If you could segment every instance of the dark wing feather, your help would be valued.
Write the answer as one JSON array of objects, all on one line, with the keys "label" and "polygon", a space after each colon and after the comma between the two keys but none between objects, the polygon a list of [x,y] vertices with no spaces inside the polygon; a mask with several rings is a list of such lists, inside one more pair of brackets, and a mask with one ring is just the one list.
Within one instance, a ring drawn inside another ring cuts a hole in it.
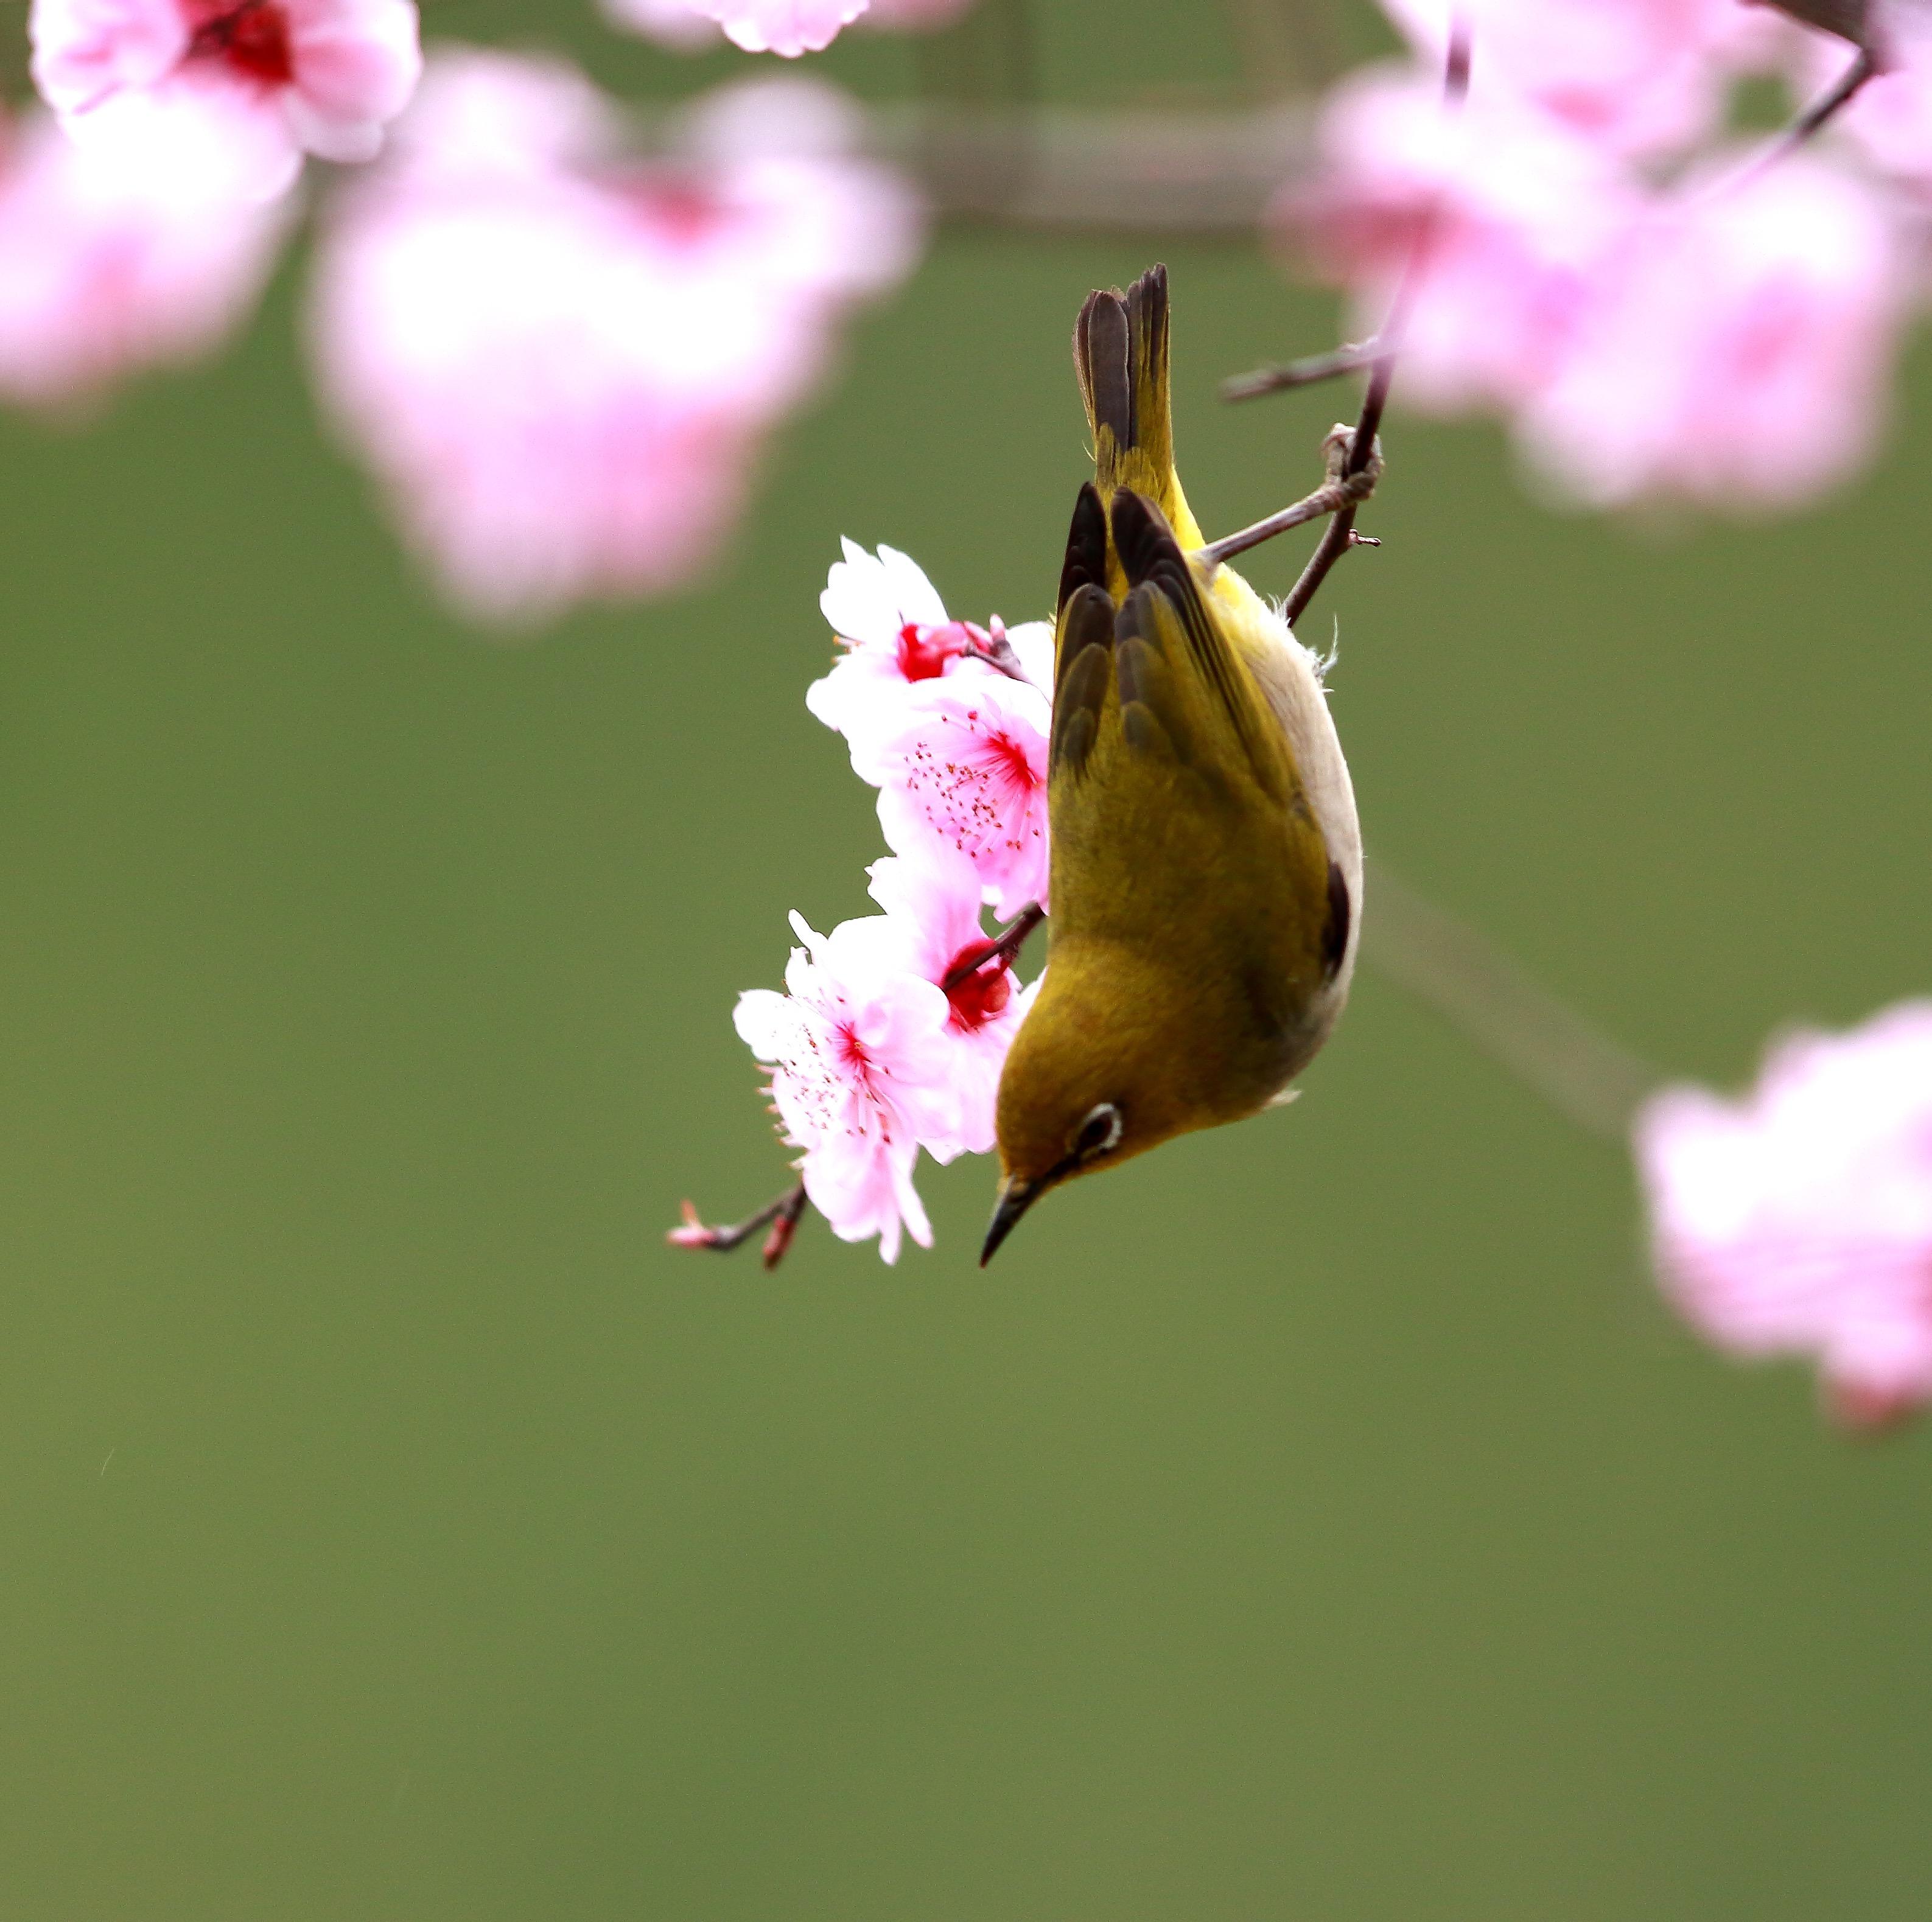
[{"label": "dark wing feather", "polygon": [[[1115,495],[1111,508],[1114,545],[1131,586],[1151,589],[1172,607],[1184,636],[1189,667],[1228,724],[1264,791],[1285,802],[1292,784],[1292,772],[1278,727],[1264,712],[1250,674],[1208,607],[1193,570],[1158,507],[1143,496],[1124,488]],[[1168,664],[1177,673],[1183,670],[1181,661]]]},{"label": "dark wing feather", "polygon": [[1082,585],[1106,586],[1107,564],[1107,517],[1096,490],[1090,481],[1080,488],[1072,519],[1056,604],[1057,612],[1064,608],[1072,594]]},{"label": "dark wing feather", "polygon": [[1076,588],[1061,610],[1056,649],[1056,676],[1048,765],[1049,780],[1064,770],[1077,776],[1083,772],[1099,736],[1102,715],[1113,676],[1114,604],[1103,587],[1089,583]]}]

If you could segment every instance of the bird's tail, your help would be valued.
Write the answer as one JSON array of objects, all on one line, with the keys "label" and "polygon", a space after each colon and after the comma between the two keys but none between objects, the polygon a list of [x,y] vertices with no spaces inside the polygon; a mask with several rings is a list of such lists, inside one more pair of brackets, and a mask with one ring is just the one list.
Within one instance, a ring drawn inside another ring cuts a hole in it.
[{"label": "bird's tail", "polygon": [[1126,290],[1099,289],[1089,295],[1076,322],[1072,344],[1077,374],[1094,439],[1096,486],[1104,503],[1120,487],[1130,488],[1156,502],[1185,548],[1201,545],[1202,534],[1190,511],[1174,467],[1169,386],[1169,309],[1166,269],[1156,264]]}]

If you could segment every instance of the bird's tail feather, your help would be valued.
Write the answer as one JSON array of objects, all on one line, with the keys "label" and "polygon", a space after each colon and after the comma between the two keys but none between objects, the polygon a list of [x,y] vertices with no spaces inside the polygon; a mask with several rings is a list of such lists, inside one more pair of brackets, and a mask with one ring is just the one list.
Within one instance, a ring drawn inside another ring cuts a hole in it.
[{"label": "bird's tail feather", "polygon": [[1174,468],[1170,401],[1168,300],[1166,269],[1158,264],[1142,275],[1124,294],[1117,289],[1096,290],[1088,296],[1076,323],[1073,345],[1077,374],[1094,441],[1096,483],[1104,503],[1124,487],[1154,500],[1186,546],[1199,545],[1199,531],[1188,508]]}]

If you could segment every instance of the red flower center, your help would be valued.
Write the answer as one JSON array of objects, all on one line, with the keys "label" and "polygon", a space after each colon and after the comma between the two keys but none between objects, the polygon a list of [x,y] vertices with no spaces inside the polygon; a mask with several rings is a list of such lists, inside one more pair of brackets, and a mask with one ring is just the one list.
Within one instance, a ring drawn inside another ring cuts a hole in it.
[{"label": "red flower center", "polygon": [[1038,784],[1024,747],[1003,730],[988,736],[986,746],[1000,773],[1020,792],[1029,791]]},{"label": "red flower center", "polygon": [[956,624],[934,627],[924,627],[910,622],[903,626],[899,635],[898,658],[902,673],[909,682],[940,676],[947,661],[962,651],[962,643]]},{"label": "red flower center", "polygon": [[293,70],[286,13],[274,0],[188,0],[188,12],[192,32],[188,58],[219,61],[252,79],[270,85],[286,85],[292,79]]},{"label": "red flower center", "polygon": [[[952,1025],[964,1032],[974,1033],[1004,1012],[1012,999],[1012,987],[1009,972],[1004,966],[979,969],[946,991],[952,1010]],[[971,950],[962,949],[962,956]]]}]

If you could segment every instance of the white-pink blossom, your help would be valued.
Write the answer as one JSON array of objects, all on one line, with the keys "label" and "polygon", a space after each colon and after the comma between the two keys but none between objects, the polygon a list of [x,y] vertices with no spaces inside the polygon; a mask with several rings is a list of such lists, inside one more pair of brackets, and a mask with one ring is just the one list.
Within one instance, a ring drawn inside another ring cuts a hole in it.
[{"label": "white-pink blossom", "polygon": [[822,937],[795,915],[792,922],[802,946],[794,950],[786,973],[787,993],[753,989],[740,996],[734,1018],[738,1032],[756,1057],[772,1068],[771,1093],[786,1141],[804,1151],[800,1166],[808,1198],[843,1240],[880,1239],[882,1258],[896,1261],[903,1226],[921,1246],[931,1246],[931,1227],[912,1181],[922,1132],[943,1142],[950,1119],[944,1091],[950,1056],[945,1037],[952,1011],[940,988],[906,969],[902,934],[883,916],[844,923]]},{"label": "white-pink blossom", "polygon": [[695,0],[696,10],[717,22],[732,43],[748,52],[770,52],[789,58],[824,49],[848,25],[866,10],[867,0]]},{"label": "white-pink blossom", "polygon": [[1634,1133],[1637,1165],[1648,1195],[1656,1261],[1665,1291],[1690,1321],[1720,1348],[1744,1357],[1800,1354],[1816,1357],[1833,1409],[1852,1423],[1876,1424],[1932,1399],[1932,1001],[1904,1003],[1845,1034],[1796,1033],[1771,1049],[1755,1090],[1734,1101],[1688,1085],[1664,1090],[1641,1111]]},{"label": "white-pink blossom", "polygon": [[886,912],[882,943],[898,943],[902,966],[943,988],[950,1012],[943,1036],[946,1056],[936,1091],[938,1114],[929,1108],[922,1123],[922,1144],[942,1162],[958,1153],[988,1153],[994,1144],[994,1110],[998,1080],[1006,1054],[1037,988],[1018,984],[1007,961],[996,957],[947,987],[949,976],[986,946],[980,877],[971,863],[950,850],[930,850],[916,858],[890,857],[874,862],[868,871],[872,896]]},{"label": "white-pink blossom", "polygon": [[1526,402],[1516,421],[1520,439],[1535,464],[1578,501],[1602,508],[1652,498],[1748,508],[1785,508],[1814,496],[1860,465],[1876,442],[1906,305],[1906,280],[1892,213],[1870,184],[1823,157],[1798,154],[1736,184],[1692,177],[1630,226],[1596,265],[1592,286],[1556,375]]},{"label": "white-pink blossom", "polygon": [[1438,76],[1384,64],[1342,81],[1324,104],[1318,134],[1319,164],[1311,181],[1284,190],[1274,205],[1275,224],[1305,243],[1320,271],[1348,290],[1351,333],[1365,337],[1382,328],[1420,246],[1423,269],[1406,322],[1400,393],[1405,401],[1437,412],[1518,403],[1551,377],[1596,289],[1592,271],[1613,238],[1634,216],[1637,192],[1620,164],[1599,146],[1516,103],[1489,99],[1445,112]]},{"label": "white-pink blossom", "polygon": [[844,650],[829,673],[807,688],[806,706],[817,718],[847,736],[857,770],[870,780],[876,747],[881,737],[902,731],[908,709],[908,691],[926,681],[958,673],[975,678],[1000,672],[982,657],[1002,640],[1032,686],[1051,694],[1052,637],[1049,625],[1036,622],[1007,630],[996,616],[988,627],[950,619],[938,592],[915,562],[898,550],[882,544],[874,556],[847,539],[841,542],[844,558],[830,568],[820,610]]},{"label": "white-pink blossom", "polygon": [[338,161],[368,160],[380,148],[384,128],[407,104],[421,71],[418,14],[412,0],[34,0],[30,20],[36,85],[70,131],[81,136],[108,127],[130,102],[159,93],[188,95],[242,110],[250,121],[258,191],[272,196],[292,181],[304,151]]},{"label": "white-pink blossom", "polygon": [[1051,716],[1049,698],[1033,685],[994,672],[949,675],[916,683],[906,691],[898,723],[869,740],[854,769],[879,787],[878,814],[886,840],[894,852],[916,859],[945,849],[964,856],[977,873],[986,897],[1003,920],[1030,904],[1046,901],[1048,861],[1046,763]]},{"label": "white-pink blossom", "polygon": [[917,245],[916,208],[894,178],[830,147],[839,110],[809,82],[774,82],[719,95],[696,115],[676,154],[646,159],[630,150],[616,109],[570,68],[509,56],[466,52],[439,54],[388,160],[339,198],[318,256],[311,331],[323,391],[453,598],[483,617],[530,619],[582,598],[661,592],[701,571],[737,515],[765,433],[810,388],[827,362],[835,323],[851,301],[906,271]]},{"label": "white-pink blossom", "polygon": [[218,119],[180,102],[146,100],[122,117],[119,139],[76,144],[39,112],[0,135],[0,398],[43,408],[67,407],[91,401],[118,379],[147,367],[190,361],[214,349],[254,307],[291,221],[291,202],[260,202],[245,157]]},{"label": "white-pink blossom", "polygon": [[1386,10],[1441,82],[1452,20],[1462,22],[1472,40],[1470,102],[1479,110],[1494,101],[1540,113],[1576,136],[1616,153],[1647,154],[1688,146],[1714,128],[1721,116],[1729,59],[1734,57],[1741,7],[1738,0],[1382,0]]},{"label": "white-pink blossom", "polygon": [[823,49],[845,25],[854,23],[890,31],[932,31],[952,24],[974,4],[974,0],[603,0],[604,12],[615,22],[665,46],[682,51],[697,50],[728,35],[742,48],[792,55]]}]

